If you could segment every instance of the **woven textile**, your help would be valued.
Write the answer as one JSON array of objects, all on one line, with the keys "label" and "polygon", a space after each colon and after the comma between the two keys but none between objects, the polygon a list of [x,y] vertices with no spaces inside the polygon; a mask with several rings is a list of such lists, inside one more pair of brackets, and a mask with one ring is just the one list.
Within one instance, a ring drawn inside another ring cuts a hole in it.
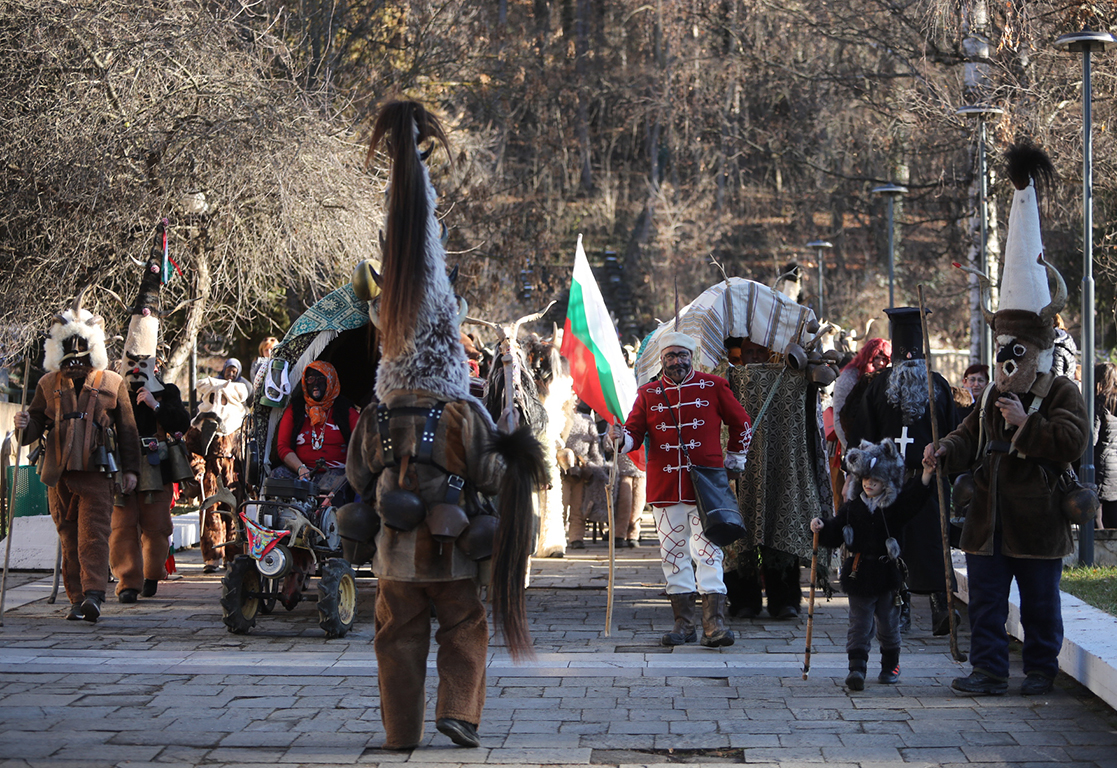
[{"label": "woven textile", "polygon": [[734,394],[750,414],[757,415],[774,386],[776,390],[754,433],[746,467],[737,483],[737,497],[749,534],[739,543],[748,549],[760,544],[810,560],[812,551],[812,538],[808,521],[832,508],[829,481],[817,407],[817,395],[803,374],[777,365],[749,365],[736,367],[729,371],[730,386]]},{"label": "woven textile", "polygon": [[[679,312],[678,330],[695,338],[697,342],[694,358],[695,368],[711,373],[725,357],[724,340],[730,337],[745,338],[780,354],[791,341],[802,342],[804,325],[815,317],[813,311],[795,302],[785,295],[758,282],[735,277],[710,287]],[[646,383],[658,373],[661,335],[675,330],[673,321],[668,321],[647,337],[642,345],[636,368],[638,386]]]}]

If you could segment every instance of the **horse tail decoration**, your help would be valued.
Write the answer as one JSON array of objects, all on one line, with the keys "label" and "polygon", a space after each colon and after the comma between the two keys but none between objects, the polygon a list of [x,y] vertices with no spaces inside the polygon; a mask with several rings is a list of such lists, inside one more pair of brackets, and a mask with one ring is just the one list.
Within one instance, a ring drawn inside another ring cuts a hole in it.
[{"label": "horse tail decoration", "polygon": [[500,522],[495,539],[492,561],[493,568],[490,592],[493,607],[494,623],[499,623],[509,652],[514,661],[533,657],[532,643],[527,624],[525,602],[527,564],[534,545],[533,518],[533,493],[547,483],[547,472],[542,447],[526,424],[510,434],[497,433],[491,448],[504,458],[507,467],[499,493],[498,512]]},{"label": "horse tail decoration", "polygon": [[412,333],[425,296],[427,252],[433,246],[430,229],[433,223],[437,232],[437,221],[433,214],[435,196],[419,148],[424,141],[433,140],[449,150],[446,135],[438,119],[416,102],[396,102],[386,106],[376,120],[367,161],[371,161],[373,153],[383,140],[391,160],[391,170],[382,264],[382,295],[380,311],[382,340],[385,357],[392,358],[414,349],[415,339]]}]

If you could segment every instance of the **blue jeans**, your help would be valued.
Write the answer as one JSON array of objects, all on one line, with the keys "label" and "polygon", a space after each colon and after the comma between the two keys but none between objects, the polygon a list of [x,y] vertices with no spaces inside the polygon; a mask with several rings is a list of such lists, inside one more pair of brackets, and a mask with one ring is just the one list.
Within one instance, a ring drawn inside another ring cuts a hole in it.
[{"label": "blue jeans", "polygon": [[902,645],[899,625],[900,607],[895,604],[895,592],[889,591],[877,595],[867,596],[849,595],[849,625],[846,648],[849,659],[868,659],[874,629],[882,651],[898,651]]},{"label": "blue jeans", "polygon": [[1059,671],[1058,657],[1063,641],[1063,627],[1059,586],[1062,569],[1062,559],[1030,559],[1009,557],[1002,554],[1000,536],[994,539],[994,554],[990,556],[966,554],[969,583],[969,618],[971,629],[971,662],[974,670],[999,679],[1007,679],[1009,672],[1008,637],[1005,627],[1008,616],[1008,601],[1011,582],[1015,578],[1019,589],[1021,622],[1024,631],[1023,664],[1025,675],[1035,671],[1053,679]]}]

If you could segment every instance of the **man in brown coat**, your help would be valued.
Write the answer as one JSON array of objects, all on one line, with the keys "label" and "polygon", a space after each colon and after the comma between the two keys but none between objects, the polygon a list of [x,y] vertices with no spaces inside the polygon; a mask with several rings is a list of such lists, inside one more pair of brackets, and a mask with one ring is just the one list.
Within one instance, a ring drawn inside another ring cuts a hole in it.
[{"label": "man in brown coat", "polygon": [[48,373],[39,380],[31,406],[15,416],[15,426],[22,431],[21,443],[28,444],[46,435],[41,476],[48,489],[49,509],[58,531],[62,552],[62,578],[71,606],[67,619],[97,622],[109,580],[109,540],[117,471],[122,470],[118,490],[127,495],[136,487],[139,465],[139,438],[126,384],[120,375],[105,369],[108,363],[102,318],[82,309],[80,293],[70,309],[56,316],[46,343],[44,366]]}]

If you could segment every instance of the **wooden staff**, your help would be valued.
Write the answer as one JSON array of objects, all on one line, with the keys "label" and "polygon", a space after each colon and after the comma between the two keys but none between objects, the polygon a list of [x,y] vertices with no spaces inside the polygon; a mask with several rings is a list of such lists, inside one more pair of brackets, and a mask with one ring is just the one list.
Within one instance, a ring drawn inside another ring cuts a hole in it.
[{"label": "wooden staff", "polygon": [[819,532],[814,530],[813,535],[809,598],[808,607],[808,617],[806,635],[805,661],[803,670],[802,679],[807,681],[809,672],[813,629],[813,615],[815,599],[819,539]]},{"label": "wooden staff", "polygon": [[[7,501],[7,521],[5,555],[3,572],[0,576],[0,626],[3,626],[3,618],[4,602],[6,594],[6,579],[9,567],[11,546],[13,534],[15,489],[22,445],[22,429],[16,429],[15,434],[16,451],[14,465]],[[23,373],[20,412],[25,409],[30,365],[30,353],[25,351],[25,365]]]},{"label": "wooden staff", "polygon": [[[953,588],[953,567],[949,539],[949,523],[945,495],[945,487],[941,464],[936,461],[936,488],[938,495],[941,533],[950,635],[950,647],[953,658],[959,662],[965,662],[968,656],[959,650]],[[920,316],[926,366],[929,403],[929,414],[931,425],[933,450],[938,453],[939,441],[931,352],[924,303],[923,286],[919,284],[918,289]]]},{"label": "wooden staff", "polygon": [[612,442],[613,448],[613,462],[610,471],[606,497],[608,520],[608,543],[609,561],[607,587],[607,599],[604,636],[609,638],[611,631],[614,597],[615,555],[615,544],[616,536],[613,494],[616,487],[619,459],[620,441],[615,438]]}]

